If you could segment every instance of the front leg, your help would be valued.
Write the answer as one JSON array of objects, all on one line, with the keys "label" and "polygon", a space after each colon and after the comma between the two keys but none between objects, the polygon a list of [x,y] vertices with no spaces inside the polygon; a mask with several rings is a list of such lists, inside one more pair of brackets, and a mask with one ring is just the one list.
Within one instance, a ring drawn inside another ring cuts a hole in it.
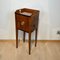
[{"label": "front leg", "polygon": [[18,48],[18,30],[16,28],[16,48]]},{"label": "front leg", "polygon": [[29,32],[29,56],[31,53],[31,32]]}]

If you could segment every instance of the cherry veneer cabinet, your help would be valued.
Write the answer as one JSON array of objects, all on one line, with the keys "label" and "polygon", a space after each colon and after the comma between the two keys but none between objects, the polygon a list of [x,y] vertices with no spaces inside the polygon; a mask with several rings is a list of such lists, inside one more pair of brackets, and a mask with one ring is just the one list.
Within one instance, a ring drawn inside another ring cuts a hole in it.
[{"label": "cherry veneer cabinet", "polygon": [[[29,33],[29,41],[28,39],[29,47],[29,54],[31,54],[31,34],[35,29],[35,47],[37,43],[37,34],[38,28],[39,16],[39,10],[37,10],[26,8],[22,8],[24,9],[20,9],[16,10],[15,15],[16,27],[16,48],[18,48],[18,30],[22,30],[23,32],[23,42],[25,42],[25,32]],[[32,13],[32,15],[28,16],[30,15],[24,15],[20,13],[24,13],[23,12]]]}]

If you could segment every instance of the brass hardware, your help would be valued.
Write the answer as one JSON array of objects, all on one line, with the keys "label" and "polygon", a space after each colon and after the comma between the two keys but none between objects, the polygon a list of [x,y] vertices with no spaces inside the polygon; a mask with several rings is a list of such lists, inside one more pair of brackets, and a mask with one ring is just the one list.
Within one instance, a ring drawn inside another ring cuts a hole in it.
[{"label": "brass hardware", "polygon": [[26,23],[23,21],[22,20],[21,25],[24,25]]}]

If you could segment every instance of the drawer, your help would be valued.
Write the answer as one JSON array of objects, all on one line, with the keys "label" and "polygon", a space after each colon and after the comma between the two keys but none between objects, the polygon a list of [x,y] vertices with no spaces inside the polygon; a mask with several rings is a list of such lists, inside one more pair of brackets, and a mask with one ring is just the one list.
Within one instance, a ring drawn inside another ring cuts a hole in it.
[{"label": "drawer", "polygon": [[20,30],[28,31],[29,27],[29,21],[28,17],[21,15],[16,15],[16,25],[17,29],[22,29]]},{"label": "drawer", "polygon": [[25,16],[16,14],[16,20],[18,21],[22,21],[23,20],[27,21],[28,18]]}]

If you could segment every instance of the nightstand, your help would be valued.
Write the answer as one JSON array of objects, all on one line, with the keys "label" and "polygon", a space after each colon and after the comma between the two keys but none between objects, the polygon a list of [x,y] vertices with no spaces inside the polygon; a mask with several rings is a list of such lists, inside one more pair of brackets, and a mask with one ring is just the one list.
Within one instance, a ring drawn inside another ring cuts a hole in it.
[{"label": "nightstand", "polygon": [[29,54],[31,54],[31,34],[35,29],[35,47],[37,43],[37,33],[38,29],[39,15],[39,10],[36,10],[27,8],[24,8],[16,10],[15,15],[16,29],[16,48],[18,48],[18,30],[22,30],[24,34],[23,35],[23,42],[25,42],[25,34],[26,32],[29,33],[29,41],[28,39],[29,47]]}]

